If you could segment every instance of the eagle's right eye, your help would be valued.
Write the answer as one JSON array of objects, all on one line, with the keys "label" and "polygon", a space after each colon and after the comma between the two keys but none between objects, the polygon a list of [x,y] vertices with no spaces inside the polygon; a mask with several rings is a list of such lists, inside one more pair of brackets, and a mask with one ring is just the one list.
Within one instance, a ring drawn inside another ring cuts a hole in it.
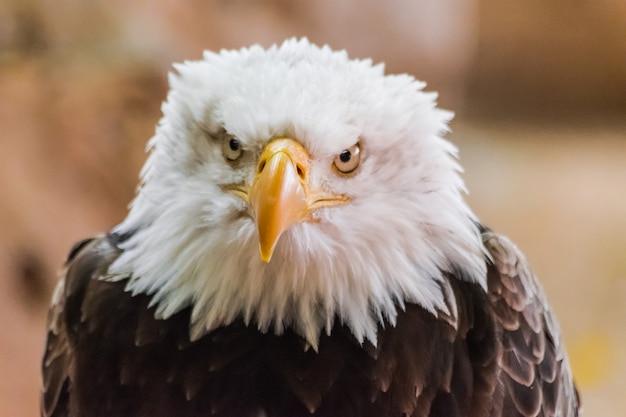
[{"label": "eagle's right eye", "polygon": [[234,161],[240,158],[243,152],[241,144],[238,140],[232,137],[225,137],[222,142],[222,151],[225,158],[229,161]]}]

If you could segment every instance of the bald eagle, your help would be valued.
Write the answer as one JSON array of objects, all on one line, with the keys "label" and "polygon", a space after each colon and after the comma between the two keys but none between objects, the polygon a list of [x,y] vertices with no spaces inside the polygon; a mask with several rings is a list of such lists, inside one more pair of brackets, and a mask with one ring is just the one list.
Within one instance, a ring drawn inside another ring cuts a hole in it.
[{"label": "bald eagle", "polygon": [[161,120],[148,146],[150,154],[141,174],[141,184],[126,219],[109,233],[79,242],[72,250],[50,306],[44,363],[41,416],[387,417],[392,416],[577,416],[578,398],[558,328],[543,292],[522,254],[510,241],[482,226],[463,200],[464,188],[454,146],[443,138],[452,113],[436,108],[436,94],[423,92],[424,84],[407,75],[385,75],[383,66],[293,38],[278,46],[206,53],[202,60],[176,65]]}]

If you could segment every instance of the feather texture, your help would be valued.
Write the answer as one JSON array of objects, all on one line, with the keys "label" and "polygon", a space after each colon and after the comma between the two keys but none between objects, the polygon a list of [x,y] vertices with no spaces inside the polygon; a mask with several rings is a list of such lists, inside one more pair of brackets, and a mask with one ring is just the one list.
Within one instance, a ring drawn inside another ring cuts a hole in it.
[{"label": "feather texture", "polygon": [[[261,332],[240,319],[191,342],[189,335],[190,307],[165,320],[155,319],[149,296],[124,292],[124,282],[105,282],[100,276],[119,253],[117,235],[95,238],[71,257],[59,294],[50,312],[48,343],[43,368],[42,416],[199,416],[395,416],[575,416],[578,403],[565,354],[540,288],[532,275],[525,275],[527,265],[517,250],[505,239],[486,231],[484,241],[494,259],[489,269],[489,291],[450,275],[451,299],[459,313],[455,327],[419,306],[408,303],[393,325],[385,321],[378,326],[378,344],[360,343],[346,326],[336,322],[328,335],[322,335],[317,352],[309,348],[305,339],[288,329],[281,335]],[[518,282],[519,290],[533,295],[524,303],[541,317],[539,331],[532,330],[523,319],[515,330],[501,324],[512,319],[502,311],[515,310],[508,302],[503,281]]]}]

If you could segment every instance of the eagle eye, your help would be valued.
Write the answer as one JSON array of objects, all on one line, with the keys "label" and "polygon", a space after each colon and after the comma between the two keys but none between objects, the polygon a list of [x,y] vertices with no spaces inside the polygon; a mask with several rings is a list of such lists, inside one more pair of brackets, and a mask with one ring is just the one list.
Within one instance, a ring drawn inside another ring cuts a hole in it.
[{"label": "eagle eye", "polygon": [[229,161],[234,161],[238,159],[242,155],[243,151],[241,144],[238,140],[232,137],[227,136],[223,139],[222,144],[222,152],[225,158]]},{"label": "eagle eye", "polygon": [[360,145],[361,144],[357,143],[349,148],[344,150],[336,156],[333,162],[333,165],[337,172],[341,174],[350,174],[354,172],[359,166],[360,162]]}]

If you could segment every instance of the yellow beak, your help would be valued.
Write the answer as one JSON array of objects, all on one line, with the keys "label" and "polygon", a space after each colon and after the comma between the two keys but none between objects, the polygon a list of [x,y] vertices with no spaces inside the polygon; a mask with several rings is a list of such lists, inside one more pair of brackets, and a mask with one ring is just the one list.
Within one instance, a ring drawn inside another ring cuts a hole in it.
[{"label": "yellow beak", "polygon": [[250,191],[250,203],[258,230],[260,254],[262,260],[266,263],[270,261],[276,245],[282,233],[294,224],[309,219],[311,214],[307,196],[307,174],[310,158],[305,149],[297,141],[287,138],[272,140],[264,149],[259,159],[253,184]]}]

